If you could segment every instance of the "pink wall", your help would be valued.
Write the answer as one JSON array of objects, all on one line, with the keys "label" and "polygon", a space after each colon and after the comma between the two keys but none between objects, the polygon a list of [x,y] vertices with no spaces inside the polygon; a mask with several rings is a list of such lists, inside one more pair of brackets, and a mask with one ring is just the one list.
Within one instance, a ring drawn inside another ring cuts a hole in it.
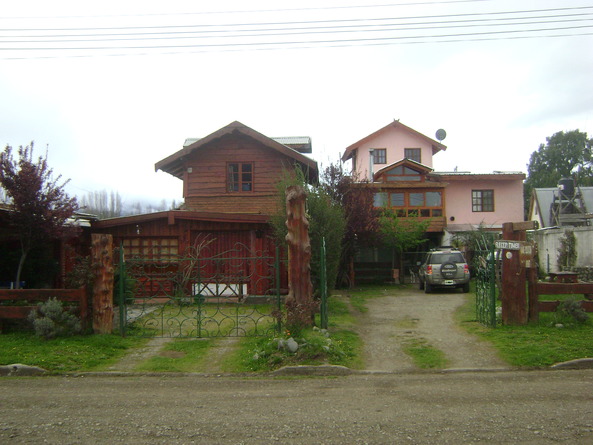
[{"label": "pink wall", "polygon": [[[480,224],[500,226],[505,222],[516,222],[524,220],[523,203],[523,184],[521,178],[499,180],[487,179],[480,179],[478,175],[471,179],[466,176],[461,179],[443,177],[443,182],[450,183],[446,188],[446,216],[448,225],[461,224]],[[472,212],[472,190],[483,190],[490,189],[494,190],[494,212]],[[455,220],[451,221],[452,216]]]},{"label": "pink wall", "polygon": [[404,158],[404,148],[421,148],[421,163],[432,168],[432,144],[428,141],[400,128],[396,128],[390,127],[372,139],[359,146],[357,152],[356,171],[360,178],[368,178],[369,162],[369,149],[384,148],[387,150],[386,158],[386,164],[374,164],[373,173]]}]

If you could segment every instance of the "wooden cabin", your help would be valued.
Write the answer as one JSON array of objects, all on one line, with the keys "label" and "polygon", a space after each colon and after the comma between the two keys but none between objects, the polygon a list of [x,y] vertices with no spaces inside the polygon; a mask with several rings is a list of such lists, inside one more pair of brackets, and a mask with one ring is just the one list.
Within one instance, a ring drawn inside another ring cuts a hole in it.
[{"label": "wooden cabin", "polygon": [[[196,256],[196,248],[201,257],[215,258],[199,266],[200,280],[212,283],[227,280],[235,287],[230,292],[252,295],[270,294],[274,285],[272,268],[276,253],[272,230],[269,221],[278,204],[276,185],[284,169],[300,168],[309,182],[317,182],[318,174],[317,163],[300,152],[310,152],[310,138],[272,139],[236,121],[203,138],[187,140],[182,149],[155,164],[155,169],[167,172],[183,181],[183,195],[185,202],[181,209],[155,213],[108,219],[96,222],[93,229],[97,232],[112,233],[116,245],[122,245],[126,256],[150,260],[153,265],[145,281],[145,296],[170,293],[174,284],[161,277],[174,275],[171,268],[180,276],[183,265],[173,265],[175,258]],[[168,264],[157,273],[156,263]],[[291,148],[291,142],[301,151]]]}]

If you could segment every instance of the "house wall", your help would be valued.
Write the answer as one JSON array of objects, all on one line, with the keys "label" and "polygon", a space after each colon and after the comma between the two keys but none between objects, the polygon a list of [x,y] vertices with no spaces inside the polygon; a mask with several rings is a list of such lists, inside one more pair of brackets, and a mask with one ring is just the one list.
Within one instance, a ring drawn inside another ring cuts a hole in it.
[{"label": "house wall", "polygon": [[374,164],[373,173],[388,165],[401,160],[404,158],[404,148],[421,148],[421,163],[432,168],[432,144],[424,139],[414,135],[400,128],[389,127],[378,135],[358,147],[356,156],[357,160],[356,171],[360,179],[369,177],[369,150],[372,148],[386,148],[386,164]]},{"label": "house wall", "polygon": [[228,233],[249,232],[261,231],[267,234],[271,234],[271,228],[268,224],[248,223],[203,221],[187,220],[176,218],[174,224],[169,224],[167,218],[153,220],[102,228],[98,227],[94,227],[93,231],[99,233],[110,233],[114,238],[114,245],[118,247],[122,239],[127,238],[140,238],[169,237],[178,239],[179,250],[179,254],[183,255],[186,250],[191,244],[193,240],[192,235],[198,232],[214,232],[227,231]]},{"label": "house wall", "polygon": [[[446,189],[446,216],[448,225],[454,224],[493,225],[499,227],[506,222],[516,222],[524,220],[523,201],[523,185],[521,179],[507,180],[487,180],[468,177],[461,180],[455,180],[451,178],[443,177],[443,181],[450,182]],[[490,189],[494,190],[494,212],[472,212],[472,190],[483,190]]]},{"label": "house wall", "polygon": [[[270,215],[275,212],[278,203],[275,185],[279,179],[283,168],[290,168],[294,162],[286,156],[276,151],[263,146],[253,139],[239,135],[226,135],[207,146],[195,151],[185,164],[184,191],[184,196],[187,209],[204,212],[249,213]],[[253,163],[253,190],[249,192],[227,192],[227,162]],[[191,173],[186,172],[191,167]]]},{"label": "house wall", "polygon": [[535,231],[534,235],[534,239],[538,246],[540,270],[547,272],[556,272],[561,271],[557,261],[562,239],[567,231],[573,231],[576,239],[576,246],[577,254],[576,267],[593,267],[593,251],[590,246],[593,246],[593,227],[567,227],[551,229],[543,229]]}]

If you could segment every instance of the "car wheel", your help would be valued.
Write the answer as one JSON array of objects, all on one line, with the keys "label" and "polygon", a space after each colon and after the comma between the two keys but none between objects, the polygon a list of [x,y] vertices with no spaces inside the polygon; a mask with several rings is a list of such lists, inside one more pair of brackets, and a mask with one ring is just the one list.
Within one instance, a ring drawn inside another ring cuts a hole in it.
[{"label": "car wheel", "polygon": [[463,285],[462,290],[463,293],[468,293],[470,291],[470,287],[469,283],[467,283]]},{"label": "car wheel", "polygon": [[432,285],[427,282],[425,284],[425,293],[429,294],[432,290]]}]

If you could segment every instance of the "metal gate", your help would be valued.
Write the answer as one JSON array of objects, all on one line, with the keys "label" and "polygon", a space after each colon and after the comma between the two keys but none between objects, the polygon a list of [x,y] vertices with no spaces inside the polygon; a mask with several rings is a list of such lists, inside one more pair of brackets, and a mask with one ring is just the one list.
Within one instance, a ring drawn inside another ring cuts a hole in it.
[{"label": "metal gate", "polygon": [[474,263],[476,276],[476,315],[478,322],[489,327],[496,327],[496,269],[495,265],[496,261],[494,246],[493,245],[489,251],[479,252]]},{"label": "metal gate", "polygon": [[121,248],[118,275],[124,278],[118,280],[120,315],[120,331],[124,335],[131,330],[137,335],[156,337],[217,337],[262,336],[281,331],[281,268],[285,267],[278,248],[254,252],[244,243],[237,243],[227,250],[221,252],[216,250],[215,238],[202,237],[183,257],[174,257],[154,252],[152,257],[134,258],[125,258]]}]

